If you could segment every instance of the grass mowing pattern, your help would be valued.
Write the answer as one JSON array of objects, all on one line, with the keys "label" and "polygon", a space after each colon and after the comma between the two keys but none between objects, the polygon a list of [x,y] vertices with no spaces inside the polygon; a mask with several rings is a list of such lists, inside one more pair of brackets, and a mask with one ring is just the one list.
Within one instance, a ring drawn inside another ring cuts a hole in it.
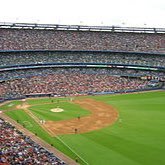
[{"label": "grass mowing pattern", "polygon": [[111,164],[116,165],[158,165],[165,165],[165,159],[164,155],[165,151],[165,104],[165,92],[154,92],[152,93],[133,94],[123,95],[107,96],[95,97],[95,99],[103,101],[114,106],[118,109],[122,123],[116,122],[113,126],[102,129],[98,131],[94,131],[89,133],[77,135],[64,135],[60,137],[86,160],[89,164],[94,165],[98,165],[102,164],[107,165]]},{"label": "grass mowing pattern", "polygon": [[[34,105],[28,109],[31,110],[34,115],[41,119],[49,120],[56,121],[61,120],[65,120],[69,119],[76,118],[79,116],[86,116],[90,114],[90,112],[81,108],[79,105],[74,104],[70,102],[60,102],[57,104],[58,103],[48,104]],[[65,111],[59,113],[51,112],[50,110],[57,107],[61,108]]]},{"label": "grass mowing pattern", "polygon": [[[64,135],[58,136],[78,154],[91,165],[98,165],[102,164],[107,165],[158,165],[165,165],[165,159],[164,155],[165,151],[165,99],[165,92],[150,92],[148,93],[135,94],[117,95],[109,95],[92,97],[92,98],[105,102],[114,106],[118,109],[120,117],[122,120],[122,122],[117,121],[114,125],[104,128],[100,130],[82,134],[68,135]],[[51,139],[47,133],[39,130],[38,135],[48,142],[52,143],[70,156],[74,157],[75,156],[60,143],[55,138]],[[13,113],[16,113],[16,111],[7,112],[13,117]],[[17,121],[18,116],[13,118]],[[21,114],[20,116],[21,118],[25,115]],[[54,139],[56,142],[55,144]]]},{"label": "grass mowing pattern", "polygon": [[16,107],[17,105],[21,104],[21,101],[17,100],[16,101],[12,101],[5,104],[1,106],[0,107],[0,111],[12,109]]},{"label": "grass mowing pattern", "polygon": [[50,97],[52,98],[39,98],[41,99],[33,98],[35,99],[31,98],[33,99],[28,99],[26,100],[28,104],[33,105],[37,104],[52,103],[52,102],[57,103],[63,102],[70,101],[71,98],[67,97],[69,98],[54,98]]},{"label": "grass mowing pattern", "polygon": [[[15,110],[13,111],[9,111],[5,112],[8,116],[17,121],[27,129],[35,134],[39,137],[44,140],[48,143],[54,146],[62,152],[73,158],[73,159],[77,157],[76,156],[73,152],[60,142],[57,138],[53,137],[50,136],[46,131],[41,128],[43,127],[40,127],[38,123],[37,123],[26,113],[22,110]],[[83,164],[83,161],[82,163],[80,159],[80,163]]]}]

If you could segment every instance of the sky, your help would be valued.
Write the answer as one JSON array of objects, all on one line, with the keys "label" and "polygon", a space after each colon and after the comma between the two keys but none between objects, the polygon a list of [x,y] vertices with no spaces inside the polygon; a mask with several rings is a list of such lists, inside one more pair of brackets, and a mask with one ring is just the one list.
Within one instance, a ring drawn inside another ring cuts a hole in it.
[{"label": "sky", "polygon": [[0,0],[0,22],[26,23],[33,23],[56,24],[71,25],[108,26],[134,27],[146,27],[165,28],[165,0]]}]

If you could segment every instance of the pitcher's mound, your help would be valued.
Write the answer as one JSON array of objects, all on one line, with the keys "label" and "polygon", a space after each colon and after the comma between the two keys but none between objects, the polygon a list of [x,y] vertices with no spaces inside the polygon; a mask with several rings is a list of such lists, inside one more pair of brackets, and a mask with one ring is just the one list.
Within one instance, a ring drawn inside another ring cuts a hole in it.
[{"label": "pitcher's mound", "polygon": [[54,108],[49,111],[56,112],[63,112],[64,110],[60,108]]}]

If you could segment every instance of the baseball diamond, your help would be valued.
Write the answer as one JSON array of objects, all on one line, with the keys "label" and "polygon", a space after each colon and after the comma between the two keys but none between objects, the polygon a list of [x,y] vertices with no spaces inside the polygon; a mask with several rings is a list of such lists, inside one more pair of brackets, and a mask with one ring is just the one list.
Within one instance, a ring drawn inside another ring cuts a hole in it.
[{"label": "baseball diamond", "polygon": [[165,43],[165,29],[153,28],[136,28],[80,26],[40,24],[12,23],[0,24],[0,142],[0,165],[18,164],[63,165],[74,165],[78,164],[85,165],[165,165],[165,126],[164,122],[165,116]]}]

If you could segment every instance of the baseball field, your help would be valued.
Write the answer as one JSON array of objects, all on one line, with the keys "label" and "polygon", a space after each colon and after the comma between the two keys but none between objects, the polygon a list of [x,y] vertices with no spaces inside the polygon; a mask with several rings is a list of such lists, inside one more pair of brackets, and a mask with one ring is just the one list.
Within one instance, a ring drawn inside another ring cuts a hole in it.
[{"label": "baseball field", "polygon": [[99,165],[165,165],[165,91],[157,91],[155,92],[136,93],[128,94],[109,95],[97,96],[89,96],[66,98],[39,98],[8,102],[0,106],[0,110],[32,132],[73,159],[76,159],[80,164]]}]

